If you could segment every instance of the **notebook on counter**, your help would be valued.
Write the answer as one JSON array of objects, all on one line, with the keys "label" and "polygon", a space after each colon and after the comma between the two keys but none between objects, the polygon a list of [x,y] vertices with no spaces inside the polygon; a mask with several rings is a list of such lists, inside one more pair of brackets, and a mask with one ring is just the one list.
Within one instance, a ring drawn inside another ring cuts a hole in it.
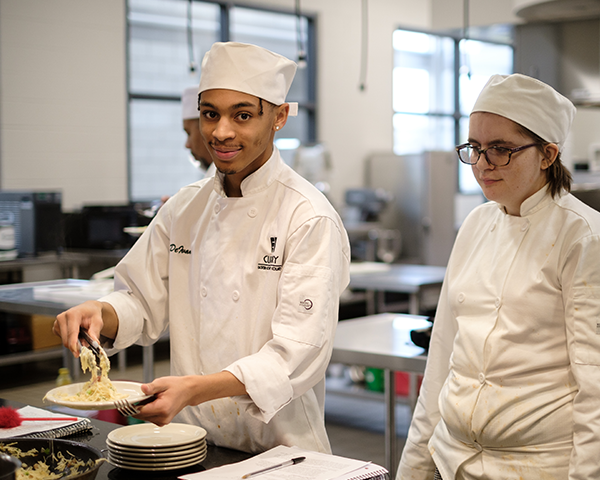
[{"label": "notebook on counter", "polygon": [[[60,438],[79,433],[92,429],[93,425],[89,418],[81,417],[74,417],[78,420],[68,421],[25,421],[19,426],[11,428],[0,428],[0,441],[4,438],[23,436],[38,438]],[[58,418],[67,416],[66,414],[53,412],[35,407],[27,406],[17,410],[21,417],[26,418],[46,418],[53,417]]]},{"label": "notebook on counter", "polygon": [[[373,463],[344,457],[305,450],[297,447],[278,446],[263,453],[243,461],[208,470],[178,477],[182,480],[238,480],[243,477],[253,480],[256,475],[256,480],[376,480],[389,480],[387,469]],[[255,475],[255,473],[298,457],[306,457],[302,462]]]}]

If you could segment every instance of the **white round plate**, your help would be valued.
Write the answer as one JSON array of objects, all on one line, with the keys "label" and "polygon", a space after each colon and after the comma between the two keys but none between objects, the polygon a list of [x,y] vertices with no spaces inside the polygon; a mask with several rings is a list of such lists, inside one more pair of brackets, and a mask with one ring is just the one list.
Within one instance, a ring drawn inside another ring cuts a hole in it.
[{"label": "white round plate", "polygon": [[126,233],[134,237],[139,237],[147,228],[147,226],[132,226],[128,227],[124,227],[123,230]]},{"label": "white round plate", "polygon": [[183,455],[190,453],[202,453],[207,447],[206,443],[204,442],[183,447],[176,450],[170,449],[146,449],[140,448],[122,447],[107,440],[106,444],[107,444],[109,451],[122,456],[136,456],[152,458],[173,457]]},{"label": "white round plate", "polygon": [[119,428],[109,432],[107,438],[114,444],[122,446],[150,448],[171,447],[187,445],[198,442],[207,436],[207,432],[202,428],[197,426],[185,424],[173,423],[160,427],[149,423],[131,425]]},{"label": "white round plate", "polygon": [[190,449],[193,449],[206,447],[206,438],[201,438],[182,445],[164,447],[160,446],[133,446],[116,443],[108,438],[107,437],[106,443],[109,448],[111,448],[126,452],[139,453],[156,453],[173,454]]},{"label": "white round plate", "polygon": [[111,449],[109,449],[110,455],[116,460],[125,463],[135,463],[142,462],[148,465],[164,464],[168,464],[176,462],[185,462],[200,457],[206,453],[206,448],[198,451],[192,451],[181,454],[173,455],[169,457],[156,457],[140,455],[128,455],[122,454]]},{"label": "white round plate", "polygon": [[109,463],[115,466],[126,469],[144,471],[160,471],[181,469],[201,463],[206,457],[206,453],[192,460],[181,462],[174,464],[154,464],[150,465],[146,463],[139,462],[134,463],[124,462],[114,458],[109,451],[108,458]]},{"label": "white round plate", "polygon": [[[65,397],[71,396],[75,395],[81,391],[86,382],[71,384],[55,388],[49,391],[43,399],[56,404],[74,409],[85,410],[107,410],[116,408],[114,401],[88,402],[80,401],[78,402],[66,401]],[[143,400],[149,398],[149,395],[144,394],[141,389],[142,383],[126,381],[111,381],[118,393],[128,394],[125,398],[131,403],[135,403]]]}]

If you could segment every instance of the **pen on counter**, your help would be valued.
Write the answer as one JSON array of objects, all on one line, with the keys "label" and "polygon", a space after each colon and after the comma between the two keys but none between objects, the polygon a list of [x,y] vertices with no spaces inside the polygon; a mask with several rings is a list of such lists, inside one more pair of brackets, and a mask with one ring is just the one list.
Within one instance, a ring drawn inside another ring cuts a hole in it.
[{"label": "pen on counter", "polygon": [[305,457],[298,457],[282,463],[275,465],[253,472],[244,475],[240,478],[245,479],[250,478],[255,476],[288,466],[294,465],[300,463],[305,460]]}]

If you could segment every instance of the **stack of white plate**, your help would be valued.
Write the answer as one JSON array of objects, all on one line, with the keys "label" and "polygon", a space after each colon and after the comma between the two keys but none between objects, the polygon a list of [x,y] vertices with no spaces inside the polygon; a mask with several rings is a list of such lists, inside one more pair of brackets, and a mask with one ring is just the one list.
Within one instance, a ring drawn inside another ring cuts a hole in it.
[{"label": "stack of white plate", "polygon": [[184,424],[169,424],[163,427],[158,427],[154,424],[144,423],[124,427],[113,430],[107,435],[108,461],[115,466],[125,469],[147,471],[159,471],[180,469],[195,465],[203,461],[206,457],[207,448],[206,441],[206,431],[200,427]]}]

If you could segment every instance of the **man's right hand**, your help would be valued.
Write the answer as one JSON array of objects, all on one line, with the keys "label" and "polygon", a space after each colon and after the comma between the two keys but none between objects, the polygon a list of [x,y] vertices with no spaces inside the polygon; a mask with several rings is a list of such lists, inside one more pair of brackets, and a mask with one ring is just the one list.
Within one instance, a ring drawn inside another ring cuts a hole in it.
[{"label": "man's right hand", "polygon": [[57,316],[53,326],[53,332],[57,335],[61,337],[63,345],[71,351],[77,359],[79,356],[79,348],[78,339],[80,328],[85,328],[93,339],[99,340],[101,333],[110,338],[115,338],[118,325],[118,321],[116,313],[110,304],[98,301],[87,301],[77,306],[73,307]]}]

